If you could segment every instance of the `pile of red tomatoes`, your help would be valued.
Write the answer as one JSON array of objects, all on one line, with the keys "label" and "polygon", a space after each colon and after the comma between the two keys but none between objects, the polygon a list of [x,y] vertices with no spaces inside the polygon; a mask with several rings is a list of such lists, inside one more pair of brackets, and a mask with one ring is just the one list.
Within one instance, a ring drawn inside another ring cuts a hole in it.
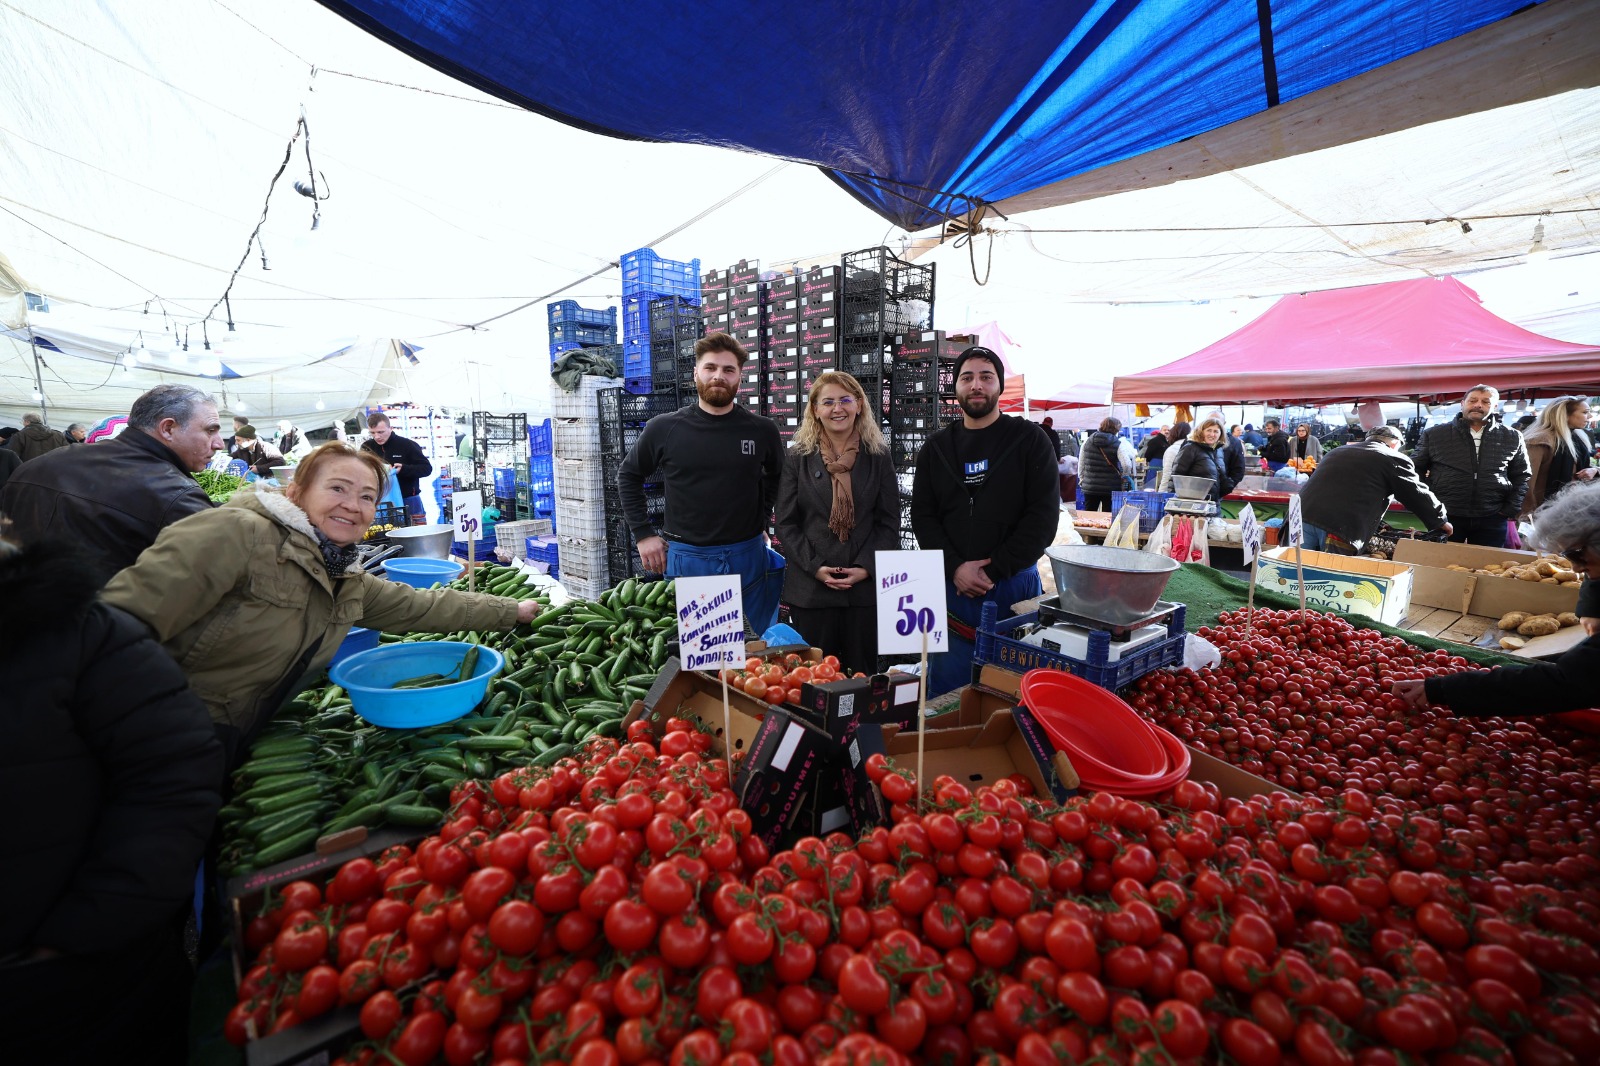
[{"label": "pile of red tomatoes", "polygon": [[[1590,901],[1600,902],[1600,762],[1596,738],[1538,717],[1463,719],[1435,707],[1416,713],[1388,691],[1390,682],[1470,669],[1468,662],[1442,651],[1422,649],[1327,615],[1257,610],[1248,629],[1242,612],[1222,615],[1221,625],[1198,632],[1222,651],[1222,662],[1212,670],[1151,673],[1136,684],[1131,700],[1136,708],[1192,745],[1289,789],[1326,798],[1350,788],[1367,794],[1382,819],[1379,841],[1411,869],[1496,874],[1520,883],[1582,887]],[[1508,715],[1536,713],[1538,708],[1506,708]],[[1406,819],[1407,832],[1394,831],[1395,819]]]},{"label": "pile of red tomatoes", "polygon": [[769,855],[734,802],[722,761],[666,739],[691,730],[671,719],[660,742],[639,722],[624,741],[596,739],[576,759],[457,788],[452,822],[416,846],[345,864],[325,887],[299,881],[280,891],[247,927],[255,955],[228,1026],[236,1041],[336,1008],[359,1009],[359,1026],[340,1063],[565,1063],[574,1066],[775,1066],[924,1063],[1042,1066],[1073,1062],[1338,1066],[1573,1064],[1600,1059],[1600,912],[1578,894],[1438,868],[1419,871],[1398,849],[1432,818],[1384,810],[1360,788],[1323,800],[1285,796],[1222,802],[1213,788],[1185,781],[1159,804],[1096,794],[1055,806],[1024,795],[1008,780],[975,790],[941,777],[918,797],[906,775],[889,769],[894,823],[861,836],[808,837]]}]

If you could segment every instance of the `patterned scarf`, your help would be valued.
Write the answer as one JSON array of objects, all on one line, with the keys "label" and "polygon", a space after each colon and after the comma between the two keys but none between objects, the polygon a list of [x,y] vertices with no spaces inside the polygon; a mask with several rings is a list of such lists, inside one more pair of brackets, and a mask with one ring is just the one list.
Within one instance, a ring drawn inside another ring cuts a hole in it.
[{"label": "patterned scarf", "polygon": [[825,435],[821,445],[821,454],[832,482],[832,507],[829,519],[829,528],[841,542],[847,542],[855,520],[850,472],[856,460],[859,448],[859,434],[853,434],[843,449],[837,454],[830,454],[831,442]]},{"label": "patterned scarf", "polygon": [[342,576],[356,561],[359,545],[355,544],[344,546],[337,545],[324,535],[321,530],[316,530],[316,537],[326,567],[330,577]]}]

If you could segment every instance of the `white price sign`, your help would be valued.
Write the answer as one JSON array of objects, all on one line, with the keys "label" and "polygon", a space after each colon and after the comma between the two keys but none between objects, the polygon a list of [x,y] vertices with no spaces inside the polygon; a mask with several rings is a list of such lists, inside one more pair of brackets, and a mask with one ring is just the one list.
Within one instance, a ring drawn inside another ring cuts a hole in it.
[{"label": "white price sign", "polygon": [[1238,515],[1241,533],[1241,543],[1244,563],[1249,565],[1259,550],[1262,538],[1262,531],[1251,504],[1245,504]]},{"label": "white price sign", "polygon": [[875,554],[879,654],[921,653],[945,652],[948,648],[946,590],[942,551],[880,551]]},{"label": "white price sign", "polygon": [[675,583],[677,619],[681,666],[688,670],[703,670],[742,666],[746,659],[741,580],[740,575],[717,575],[700,577],[679,577]]},{"label": "white price sign", "polygon": [[1289,495],[1286,525],[1288,536],[1288,544],[1293,547],[1300,547],[1303,543],[1304,538],[1301,502],[1297,494]]},{"label": "white price sign", "polygon": [[455,539],[471,543],[479,539],[482,531],[482,493],[478,491],[456,491],[451,498],[455,535]]}]

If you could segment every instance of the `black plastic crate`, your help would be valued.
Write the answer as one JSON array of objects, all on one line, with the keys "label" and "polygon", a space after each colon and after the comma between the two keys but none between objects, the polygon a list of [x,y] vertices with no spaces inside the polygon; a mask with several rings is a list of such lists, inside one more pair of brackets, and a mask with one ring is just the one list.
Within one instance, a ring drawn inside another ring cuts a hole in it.
[{"label": "black plastic crate", "polygon": [[893,361],[891,350],[887,345],[867,344],[865,345],[843,345],[837,364],[838,368],[846,371],[858,377],[864,375],[876,377],[886,377],[890,374]]},{"label": "black plastic crate", "polygon": [[868,373],[854,374],[862,388],[868,405],[881,420],[886,419],[891,412],[890,379],[886,376],[881,376]]},{"label": "black plastic crate", "polygon": [[492,443],[527,443],[527,419],[525,414],[495,415],[487,412],[473,411],[472,416],[473,434],[474,440],[482,440]]},{"label": "black plastic crate", "polygon": [[944,330],[913,331],[898,338],[897,347],[897,357],[903,360],[954,359],[967,347],[966,343],[951,340]]},{"label": "black plastic crate", "polygon": [[891,432],[891,452],[897,470],[904,471],[915,466],[921,449],[935,430],[929,430],[904,430],[897,432]]},{"label": "black plastic crate", "polygon": [[910,398],[936,397],[942,394],[954,394],[954,360],[945,358],[918,360],[899,358],[894,362],[893,377],[893,395],[897,398],[905,397]]},{"label": "black plastic crate", "polygon": [[631,426],[641,426],[651,418],[677,409],[676,396],[663,393],[634,394],[622,389],[613,388],[601,390],[597,393],[599,414],[602,430],[609,424],[614,427]]},{"label": "black plastic crate", "polygon": [[[625,517],[620,491],[617,486],[616,467],[620,460],[614,461],[606,460],[606,474],[603,491],[603,500],[605,512],[608,517]],[[643,487],[645,497],[646,513],[653,521],[659,521],[664,518],[666,507],[665,503],[664,486],[658,482],[646,482]]]}]

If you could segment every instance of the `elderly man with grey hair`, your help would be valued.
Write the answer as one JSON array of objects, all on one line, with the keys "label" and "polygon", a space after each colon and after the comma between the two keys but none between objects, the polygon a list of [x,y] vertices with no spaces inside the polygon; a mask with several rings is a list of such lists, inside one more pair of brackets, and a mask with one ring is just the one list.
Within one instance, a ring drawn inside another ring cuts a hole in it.
[{"label": "elderly man with grey hair", "polygon": [[1450,540],[1497,548],[1505,548],[1509,522],[1517,518],[1530,482],[1531,471],[1524,439],[1516,430],[1503,424],[1495,409],[1499,401],[1499,392],[1490,385],[1474,385],[1463,397],[1461,411],[1451,422],[1428,429],[1422,435],[1415,461],[1417,472],[1447,508],[1454,529]]},{"label": "elderly man with grey hair", "polygon": [[12,522],[11,534],[23,544],[51,540],[78,545],[103,582],[133,562],[166,526],[212,505],[193,475],[207,466],[213,454],[222,447],[216,403],[205,393],[186,385],[161,385],[140,396],[131,407],[127,428],[116,438],[82,449],[62,448],[21,465],[0,490],[0,512]]},{"label": "elderly man with grey hair", "polygon": [[1554,661],[1394,682],[1391,690],[1416,709],[1437,703],[1462,716],[1523,716],[1592,708],[1600,685],[1600,618],[1593,617],[1596,581],[1600,579],[1600,482],[1572,483],[1533,514],[1534,542],[1545,550],[1565,556],[1586,579],[1580,591],[1579,612],[1583,616],[1588,637]]}]

